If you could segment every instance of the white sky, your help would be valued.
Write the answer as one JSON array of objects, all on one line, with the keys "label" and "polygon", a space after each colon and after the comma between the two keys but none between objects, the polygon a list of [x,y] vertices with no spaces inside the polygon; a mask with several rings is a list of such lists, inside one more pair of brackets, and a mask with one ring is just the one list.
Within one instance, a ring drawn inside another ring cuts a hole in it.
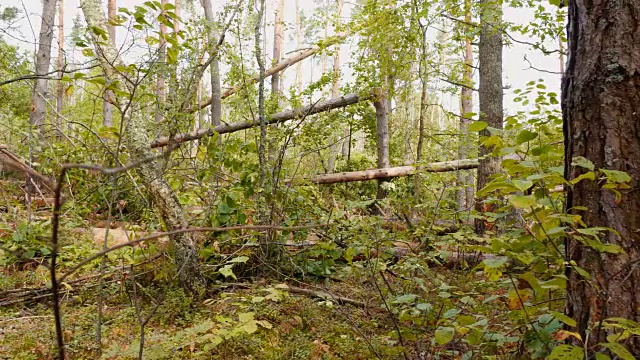
[{"label": "white sky", "polygon": [[[545,80],[548,90],[560,93],[560,75],[547,73],[529,69],[529,65],[524,59],[525,55],[535,68],[558,72],[560,67],[559,59],[557,54],[546,56],[537,51],[531,51],[526,45],[514,44],[504,50],[504,84],[512,87],[505,91],[505,108],[509,114],[521,109],[520,105],[511,101],[514,97],[512,90],[524,87],[527,82],[541,78]],[[18,23],[18,31],[12,33],[13,39],[4,34],[3,37],[12,43],[18,44],[26,50],[34,50],[40,24],[41,0],[0,0],[0,6],[16,6],[24,12],[25,7],[29,16]],[[295,28],[295,0],[285,0],[285,18],[286,28],[288,32],[285,36],[285,53],[296,49],[296,43],[289,41]],[[78,6],[78,0],[64,0],[65,12],[65,34],[69,36],[73,23],[73,19],[81,12]],[[530,10],[505,8],[505,19],[519,23],[527,23],[532,17]],[[348,42],[342,46],[341,56],[342,62],[342,70],[348,81],[349,75],[348,64],[350,60],[350,52],[355,49]],[[458,98],[454,96],[446,96],[442,98],[443,106],[458,114],[459,110]],[[273,24],[274,0],[267,0],[267,24]],[[143,3],[143,0],[118,0],[118,7],[131,7]],[[310,14],[315,6],[311,0],[300,0],[301,7],[303,7],[306,14]],[[303,73],[310,74],[310,66],[314,66],[319,74],[319,66],[310,64],[309,58],[303,64]],[[289,70],[286,74],[286,85],[290,85],[294,76],[294,70]],[[273,36],[272,30],[268,26],[266,36],[268,50]],[[351,6],[345,1],[344,16],[348,16]],[[200,9],[199,0],[194,0],[196,9]],[[220,6],[221,1],[211,1],[215,6]],[[530,40],[518,35],[513,36],[519,39]],[[477,94],[474,102],[477,107]]]}]

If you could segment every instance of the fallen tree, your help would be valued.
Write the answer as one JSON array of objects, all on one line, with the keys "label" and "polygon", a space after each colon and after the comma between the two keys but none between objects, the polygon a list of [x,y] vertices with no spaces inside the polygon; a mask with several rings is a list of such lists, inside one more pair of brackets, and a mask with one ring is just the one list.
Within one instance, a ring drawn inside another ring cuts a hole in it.
[{"label": "fallen tree", "polygon": [[[273,114],[267,120],[267,124],[272,124],[284,122],[289,120],[302,118],[311,115],[335,109],[345,107],[368,99],[371,97],[357,94],[349,94],[340,97],[334,98],[296,109],[287,110]],[[260,122],[254,121],[248,121],[244,122],[238,122],[227,124],[223,124],[210,128],[200,129],[193,132],[178,134],[171,137],[162,137],[152,142],[151,147],[154,148],[196,140],[207,136],[211,136],[216,133],[221,134],[230,133],[258,126]]]},{"label": "fallen tree", "polygon": [[[348,32],[342,32],[322,41],[310,48],[299,52],[291,57],[287,58],[270,68],[265,70],[264,77],[266,78],[278,73],[295,64],[317,53],[330,46],[334,45],[343,41],[349,34]],[[247,80],[244,84],[233,87],[225,91],[220,97],[224,99],[236,93],[244,87],[250,84],[258,82],[260,78],[259,74]],[[191,113],[202,109],[208,106],[212,103],[212,99],[209,98],[202,101],[194,108],[189,110]]]},{"label": "fallen tree", "polygon": [[478,159],[465,159],[443,162],[437,162],[416,167],[414,166],[405,166],[380,169],[373,169],[360,171],[326,174],[318,175],[308,179],[302,179],[298,180],[288,179],[284,181],[287,183],[302,183],[309,182],[317,184],[327,184],[362,181],[376,179],[383,179],[406,176],[414,174],[417,170],[421,172],[444,172],[460,170],[474,169],[478,167],[479,163]]}]

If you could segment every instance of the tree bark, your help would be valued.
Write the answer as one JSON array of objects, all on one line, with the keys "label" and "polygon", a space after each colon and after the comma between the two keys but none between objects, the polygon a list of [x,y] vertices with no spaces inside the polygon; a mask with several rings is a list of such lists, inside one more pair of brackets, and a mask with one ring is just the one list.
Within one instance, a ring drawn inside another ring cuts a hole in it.
[{"label": "tree bark", "polygon": [[477,159],[465,159],[414,166],[391,167],[383,169],[375,169],[351,172],[346,172],[320,175],[307,179],[298,180],[288,179],[284,183],[302,183],[309,182],[317,184],[327,184],[364,181],[375,179],[387,179],[412,175],[416,173],[416,169],[420,172],[428,172],[433,173],[454,171],[464,169],[473,169],[478,167],[479,163]]},{"label": "tree bark", "polygon": [[[461,87],[461,112],[459,128],[460,129],[458,158],[462,159],[469,157],[472,149],[469,131],[469,125],[472,120],[468,118],[468,114],[473,112],[473,90],[467,86],[471,86],[473,82],[472,78],[473,60],[472,38],[468,36],[465,40],[465,52],[464,61],[463,82],[466,86]],[[461,171],[457,173],[457,183],[458,189],[456,193],[459,211],[469,210],[473,203],[474,194],[473,181],[473,173],[469,171]],[[465,22],[471,23],[472,19],[471,10],[471,0],[465,0]]]},{"label": "tree bark", "polygon": [[[113,126],[113,116],[114,108],[113,103],[115,99],[115,95],[112,90],[105,90],[103,97],[103,125],[109,127]],[[114,19],[117,15],[116,10],[117,4],[117,0],[108,0],[108,19],[110,20]],[[109,40],[111,44],[115,47],[116,41],[116,27],[110,24],[108,24],[107,28]],[[109,82],[107,78],[107,85]]]},{"label": "tree bark", "polygon": [[[154,118],[156,123],[160,123],[164,118],[164,110],[166,106],[166,77],[165,77],[167,66],[167,43],[166,39],[167,35],[167,27],[164,22],[160,22],[160,35],[159,37],[157,63],[159,66],[156,72],[156,109]],[[169,0],[161,0],[162,12],[164,13],[169,2]]]},{"label": "tree bark", "polygon": [[[499,129],[503,128],[502,54],[502,34],[501,30],[502,4],[501,0],[480,0],[480,18],[481,26],[479,50],[479,96],[480,120],[484,121],[491,127]],[[501,167],[500,158],[487,156],[493,150],[482,145],[479,147],[480,165],[478,169],[477,188],[481,189],[489,183],[491,176],[500,172]],[[478,234],[484,233],[485,225],[483,219],[476,219],[475,227]],[[479,200],[476,205],[477,210],[482,211],[482,204]],[[479,134],[483,136],[488,136],[490,132],[486,129]]]},{"label": "tree bark", "polygon": [[[278,4],[275,12],[274,31],[273,65],[277,64],[283,59],[284,41],[284,0],[277,0]],[[280,96],[282,89],[281,73],[274,73],[271,78],[271,96],[276,97]]]},{"label": "tree bark", "polygon": [[[376,110],[377,138],[377,165],[378,169],[390,168],[389,155],[389,141],[388,118],[389,111],[387,107],[388,103],[386,96],[382,91],[379,90],[374,101],[374,106]],[[382,185],[384,181],[378,181],[377,199],[383,199],[387,195]]]},{"label": "tree bark", "polygon": [[211,126],[217,126],[221,124],[222,111],[221,96],[221,85],[219,65],[219,59],[217,45],[219,41],[219,35],[215,28],[215,21],[212,7],[211,0],[201,0],[201,4],[204,10],[206,22],[207,20],[209,44],[208,43],[209,53],[214,59],[211,63],[210,68],[211,94]]},{"label": "tree bark", "polygon": [[[267,119],[267,124],[272,124],[279,123],[294,119],[299,119],[304,117],[331,110],[348,106],[363,101],[368,100],[371,96],[364,96],[357,94],[350,94],[331,99],[306,106],[301,108],[283,111],[272,115]],[[258,126],[260,124],[256,121],[249,121],[245,122],[238,122],[219,125],[213,128],[201,129],[195,132],[179,134],[172,137],[162,137],[158,139],[151,144],[151,148],[163,147],[172,144],[176,144],[199,139],[206,136],[211,136],[216,133],[221,134],[230,133]]]},{"label": "tree bark", "polygon": [[[57,61],[58,73],[59,78],[62,78],[64,65],[64,0],[59,0],[58,7],[59,11],[58,12],[58,57]],[[62,138],[62,133],[63,129],[62,124],[62,114],[64,103],[64,84],[62,81],[58,81],[57,87],[56,106],[56,122],[58,134],[58,139]]]},{"label": "tree bark", "polygon": [[[617,202],[613,192],[601,188],[597,181],[581,181],[567,194],[567,209],[582,216],[582,220],[589,226],[602,226],[615,230],[599,237],[602,242],[621,246],[625,252],[621,254],[600,253],[573,238],[567,241],[567,261],[573,261],[590,274],[590,279],[586,279],[568,267],[567,314],[577,321],[577,328],[584,340],[589,330],[589,346],[608,341],[606,336],[613,334],[613,330],[600,328],[604,319],[615,317],[640,322],[640,271],[637,265],[640,258],[640,197],[638,193],[640,178],[640,56],[640,35],[637,18],[640,13],[640,1],[570,1],[568,9],[569,18],[568,35],[569,58],[563,81],[562,97],[565,145],[565,175],[568,180],[575,179],[587,170],[571,165],[572,159],[579,156],[590,160],[597,168],[624,171],[631,176],[630,190],[622,190],[622,200]],[[624,343],[636,357],[640,359],[640,341],[637,336],[632,336]],[[586,207],[585,211],[574,210],[575,207]]]},{"label": "tree bark", "polygon": [[[168,230],[175,230],[187,226],[183,209],[172,189],[166,181],[162,172],[155,162],[150,162],[139,165],[137,169],[158,210],[165,225]],[[204,279],[201,273],[198,260],[197,245],[192,236],[185,233],[171,236],[179,282],[184,289],[191,291],[197,291],[204,283]],[[145,123],[138,104],[134,103],[132,107],[122,116],[128,130],[123,133],[132,161],[147,159],[156,155],[148,145],[150,141],[145,130]],[[97,49],[98,58],[108,78],[118,76],[111,64],[124,66],[121,60],[118,60],[115,47],[110,44],[102,44],[94,37],[94,45]],[[101,0],[81,0],[80,5],[88,25],[103,29],[107,28],[107,20],[103,12]],[[131,92],[135,90],[132,85],[128,85],[127,91]],[[123,79],[119,83],[130,84]]]},{"label": "tree bark", "polygon": [[[302,48],[303,38],[302,26],[301,21],[301,10],[299,0],[295,0],[296,12],[296,30],[297,48],[300,49]],[[301,94],[303,90],[302,62],[298,62],[296,65],[296,81],[298,94]]]},{"label": "tree bark", "polygon": [[30,123],[33,129],[39,131],[41,137],[44,133],[44,126],[46,111],[46,100],[48,97],[48,82],[45,75],[49,72],[51,57],[51,50],[54,31],[54,27],[56,11],[56,0],[42,0],[43,8],[41,26],[39,35],[38,46],[35,63],[35,74],[43,76],[34,81],[34,86],[31,101]]}]

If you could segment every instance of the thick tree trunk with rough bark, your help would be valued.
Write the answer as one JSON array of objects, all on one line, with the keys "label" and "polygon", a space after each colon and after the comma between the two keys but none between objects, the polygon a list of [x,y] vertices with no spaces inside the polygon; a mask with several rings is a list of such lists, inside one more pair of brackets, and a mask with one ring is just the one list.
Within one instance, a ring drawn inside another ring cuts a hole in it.
[{"label": "thick tree trunk with rough bark", "polygon": [[[465,40],[465,53],[464,62],[463,81],[464,85],[461,89],[461,112],[459,128],[460,130],[459,139],[458,158],[465,158],[469,157],[472,150],[472,143],[469,132],[469,126],[471,119],[466,115],[473,112],[473,91],[470,87],[473,82],[472,78],[473,60],[472,38],[468,36]],[[457,174],[457,183],[458,189],[456,193],[459,211],[469,210],[473,203],[474,194],[473,173],[469,171],[459,171]],[[471,9],[471,0],[465,0],[465,21],[470,24],[472,20]]]},{"label": "thick tree trunk with rough bark", "polygon": [[[110,90],[105,90],[103,97],[103,125],[109,127],[113,126],[113,117],[114,107],[112,103],[115,101],[115,94]],[[116,10],[117,4],[117,0],[108,0],[108,13],[107,15],[110,20],[115,18],[117,14]],[[109,24],[107,28],[109,40],[111,44],[115,47],[116,41],[116,26]]]},{"label": "thick tree trunk with rough bark", "polygon": [[[43,0],[43,6],[41,26],[39,35],[38,46],[35,63],[35,74],[45,77],[49,70],[51,59],[51,50],[54,31],[54,27],[56,11],[56,0]],[[43,134],[46,111],[46,100],[48,97],[48,82],[46,78],[39,78],[34,81],[34,86],[31,101],[30,123],[34,130],[39,131],[41,135]]]},{"label": "thick tree trunk with rough bark", "polygon": [[[480,120],[484,121],[491,127],[499,129],[503,128],[502,50],[502,34],[501,30],[502,8],[502,0],[479,0],[481,28],[479,50],[479,98]],[[492,157],[485,157],[493,150],[481,145],[479,150],[479,154],[481,159],[477,179],[477,188],[481,189],[487,185],[492,175],[500,172],[501,166],[500,158]],[[476,233],[483,234],[485,225],[484,221],[476,219]],[[482,210],[482,202],[478,201],[476,205],[477,210]],[[490,133],[485,129],[479,134],[486,137]]]},{"label": "thick tree trunk with rough bark", "polygon": [[210,56],[214,57],[214,59],[211,63],[210,68],[211,94],[211,126],[217,126],[221,124],[222,111],[221,96],[221,85],[217,44],[219,40],[219,36],[215,28],[215,21],[212,7],[211,0],[201,0],[201,4],[204,10],[205,18],[207,22],[208,30],[208,47]]},{"label": "thick tree trunk with rough bark", "polygon": [[[159,211],[167,230],[174,230],[182,228],[188,225],[185,221],[184,211],[175,194],[164,178],[162,171],[154,161],[139,165],[137,169],[155,205]],[[204,279],[200,271],[197,253],[197,245],[192,236],[188,234],[178,234],[170,237],[172,241],[179,281],[184,288],[191,291],[197,291],[204,283]],[[146,159],[157,155],[149,146],[150,140],[147,133],[144,119],[138,104],[134,104],[123,116],[124,125],[128,129],[123,133],[132,161]],[[107,20],[103,12],[101,0],[81,0],[80,5],[88,25],[103,29],[107,28]],[[110,44],[102,44],[94,39],[94,46],[99,47],[101,51],[95,51],[99,54],[99,59],[107,77],[118,77],[112,65],[124,65],[118,60],[115,47]],[[130,92],[135,90],[132,85],[125,89]],[[130,84],[122,79],[121,84]]]},{"label": "thick tree trunk with rough bark", "polygon": [[[599,328],[604,319],[615,317],[640,322],[640,226],[640,124],[640,37],[638,21],[640,14],[640,1],[570,1],[568,34],[569,56],[563,83],[563,112],[566,155],[565,162],[565,175],[568,180],[574,179],[587,170],[571,165],[572,159],[579,156],[590,160],[597,169],[602,168],[627,172],[631,177],[630,190],[622,190],[621,202],[617,201],[614,193],[599,186],[596,181],[581,181],[567,194],[567,208],[586,207],[585,211],[573,210],[589,226],[609,227],[615,231],[601,236],[602,242],[621,246],[625,252],[621,254],[606,254],[597,252],[576,240],[568,240],[566,257],[590,274],[590,279],[586,279],[570,268],[567,292],[567,314],[577,321],[577,327],[584,340],[589,330],[589,345],[605,342],[612,331]],[[636,357],[640,359],[640,340],[636,335],[623,342]]]}]

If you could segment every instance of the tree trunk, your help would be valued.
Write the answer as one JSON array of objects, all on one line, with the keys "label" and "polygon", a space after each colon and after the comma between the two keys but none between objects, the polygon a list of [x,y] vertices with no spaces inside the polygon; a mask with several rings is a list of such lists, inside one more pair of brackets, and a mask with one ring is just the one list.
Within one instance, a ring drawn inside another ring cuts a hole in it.
[{"label": "tree trunk", "polygon": [[[41,26],[39,36],[37,53],[35,63],[35,74],[45,77],[49,70],[51,59],[51,51],[56,11],[56,0],[42,0],[43,8]],[[33,129],[39,131],[41,137],[44,135],[44,124],[46,112],[46,100],[48,97],[48,82],[46,78],[39,78],[34,81],[34,86],[31,101],[30,123]]]},{"label": "tree trunk", "polygon": [[[503,129],[503,101],[502,78],[502,35],[501,28],[502,8],[500,0],[480,0],[480,18],[481,26],[479,50],[479,94],[480,120],[484,121],[492,128]],[[486,156],[493,150],[481,145],[479,149],[480,165],[478,169],[477,188],[481,189],[487,185],[492,175],[500,172],[500,158]],[[476,219],[476,233],[483,234],[485,225],[483,219]],[[483,210],[482,202],[478,201],[476,207],[479,211]],[[483,136],[488,136],[490,132],[486,129],[479,134]]]},{"label": "tree trunk", "polygon": [[309,182],[317,184],[327,184],[364,181],[375,179],[386,179],[407,176],[415,174],[417,169],[421,172],[427,172],[434,173],[454,171],[464,169],[474,169],[478,167],[479,163],[477,159],[460,159],[462,160],[447,161],[415,166],[411,166],[391,167],[383,169],[374,169],[359,171],[317,175],[308,179],[297,180],[289,179],[285,180],[285,183],[300,183]]},{"label": "tree trunk", "polygon": [[[278,4],[275,12],[274,31],[273,64],[274,65],[278,63],[283,59],[284,41],[284,0],[277,0]],[[279,97],[282,92],[282,88],[281,73],[276,73],[271,78],[271,97]]]},{"label": "tree trunk", "polygon": [[[377,138],[377,165],[378,169],[390,168],[389,155],[389,141],[388,118],[389,111],[387,107],[388,103],[386,96],[382,91],[379,90],[374,101],[374,106],[376,110]],[[378,181],[377,199],[383,199],[387,195],[382,185],[384,181]]]},{"label": "tree trunk", "polygon": [[219,65],[219,59],[217,45],[219,41],[219,35],[216,30],[211,0],[201,0],[201,4],[204,10],[205,18],[207,20],[209,44],[208,43],[209,56],[215,57],[210,66],[211,96],[211,126],[217,126],[221,124],[222,111],[221,96],[221,85]]},{"label": "tree trunk", "polygon": [[[418,124],[418,139],[416,153],[416,163],[419,164],[423,159],[425,132],[425,125],[427,120],[428,100],[427,71],[426,73],[427,61],[427,46],[426,29],[420,22],[421,40],[421,45],[419,67],[419,74],[421,90],[419,115]],[[414,178],[414,194],[417,203],[420,199],[421,193],[421,176],[418,173]]]},{"label": "tree trunk", "polygon": [[[64,0],[59,0],[58,7],[59,10],[58,15],[58,43],[58,75],[60,79],[63,76],[64,60]],[[58,138],[62,138],[62,133],[63,129],[62,124],[63,123],[62,114],[64,103],[64,84],[62,81],[58,81],[57,87],[56,106],[56,122],[58,134]]]},{"label": "tree trunk", "polygon": [[[640,36],[637,19],[640,12],[640,1],[570,1],[568,11],[569,16],[568,37],[569,56],[562,90],[565,146],[565,175],[568,180],[574,179],[587,170],[571,165],[572,159],[579,156],[590,160],[597,168],[624,171],[631,176],[630,190],[622,190],[621,202],[617,201],[614,193],[600,187],[596,181],[581,181],[567,194],[567,210],[585,206],[586,211],[570,210],[575,214],[579,214],[588,226],[601,226],[615,230],[600,237],[602,242],[621,246],[625,252],[621,254],[600,253],[573,238],[567,242],[567,261],[573,261],[590,274],[590,279],[586,279],[568,267],[567,314],[577,321],[577,328],[584,340],[588,331],[589,346],[608,341],[606,336],[614,333],[611,329],[601,329],[602,320],[615,317],[640,322],[640,272],[637,265],[640,258],[640,197],[638,193],[640,178],[640,56]],[[640,339],[633,335],[624,343],[636,357],[640,359]]]},{"label": "tree trunk", "polygon": [[[370,99],[370,96],[362,96],[358,94],[349,94],[340,97],[331,99],[296,109],[281,111],[270,116],[266,121],[267,124],[272,124],[279,123],[294,119],[299,119],[323,112],[344,107]],[[259,125],[259,121],[257,118],[256,121],[238,122],[226,124],[222,124],[212,128],[198,130],[194,132],[178,134],[172,137],[162,137],[158,139],[151,144],[151,148],[162,147],[172,144],[176,144],[199,139],[206,136],[211,136],[215,133],[221,134],[230,133],[254,127]]]},{"label": "tree trunk", "polygon": [[[105,90],[103,97],[103,125],[109,127],[113,126],[113,117],[114,107],[112,103],[115,101],[115,94],[110,90]],[[114,19],[117,15],[116,9],[117,5],[117,0],[108,0],[108,19]],[[115,47],[116,45],[116,27],[110,24],[107,27],[108,35],[110,43]],[[108,84],[108,78],[107,81]]]},{"label": "tree trunk", "polygon": [[[458,158],[462,159],[471,156],[471,139],[469,135],[469,125],[471,121],[468,114],[473,113],[473,91],[469,87],[463,86],[461,89],[461,113],[459,129],[460,129]],[[457,174],[457,183],[458,189],[456,193],[459,211],[465,211],[469,209],[473,203],[474,194],[473,181],[473,174],[469,171],[459,171]],[[463,80],[464,85],[471,86],[473,82],[472,78],[473,60],[472,38],[468,36],[465,40],[465,50]],[[465,0],[465,22],[471,23],[472,19],[471,10],[471,0]]]},{"label": "tree trunk", "polygon": [[[299,0],[295,0],[296,12],[296,30],[297,48],[300,49],[302,48],[303,38],[302,26],[301,21],[301,10]],[[301,94],[303,90],[303,82],[302,67],[302,63],[298,62],[296,66],[296,78],[297,90],[298,94]]]},{"label": "tree trunk", "polygon": [[[137,169],[155,205],[159,211],[167,230],[174,230],[182,228],[187,225],[182,207],[174,192],[166,181],[162,172],[155,162],[149,162],[139,165]],[[184,233],[171,236],[178,275],[178,279],[182,287],[190,291],[197,291],[204,283],[204,279],[200,271],[196,243],[191,235]],[[134,103],[132,107],[123,116],[123,126],[127,126],[127,130],[123,134],[132,161],[146,159],[157,155],[149,146],[150,141],[145,129],[146,125],[138,104]],[[94,37],[94,45],[97,49],[98,58],[107,77],[117,77],[118,75],[113,66],[124,66],[121,60],[118,60],[116,48],[110,44],[103,44]],[[103,29],[107,28],[107,20],[103,12],[101,0],[81,0],[80,5],[88,25]],[[119,82],[129,87],[124,90],[131,92],[136,89],[123,79]]]},{"label": "tree trunk", "polygon": [[[160,22],[160,36],[158,46],[158,68],[156,74],[156,106],[155,119],[156,123],[160,123],[164,117],[164,110],[166,106],[166,80],[165,76],[167,67],[167,43],[166,39],[167,33],[167,27],[164,22]],[[164,12],[170,0],[161,0],[162,11]]]}]

